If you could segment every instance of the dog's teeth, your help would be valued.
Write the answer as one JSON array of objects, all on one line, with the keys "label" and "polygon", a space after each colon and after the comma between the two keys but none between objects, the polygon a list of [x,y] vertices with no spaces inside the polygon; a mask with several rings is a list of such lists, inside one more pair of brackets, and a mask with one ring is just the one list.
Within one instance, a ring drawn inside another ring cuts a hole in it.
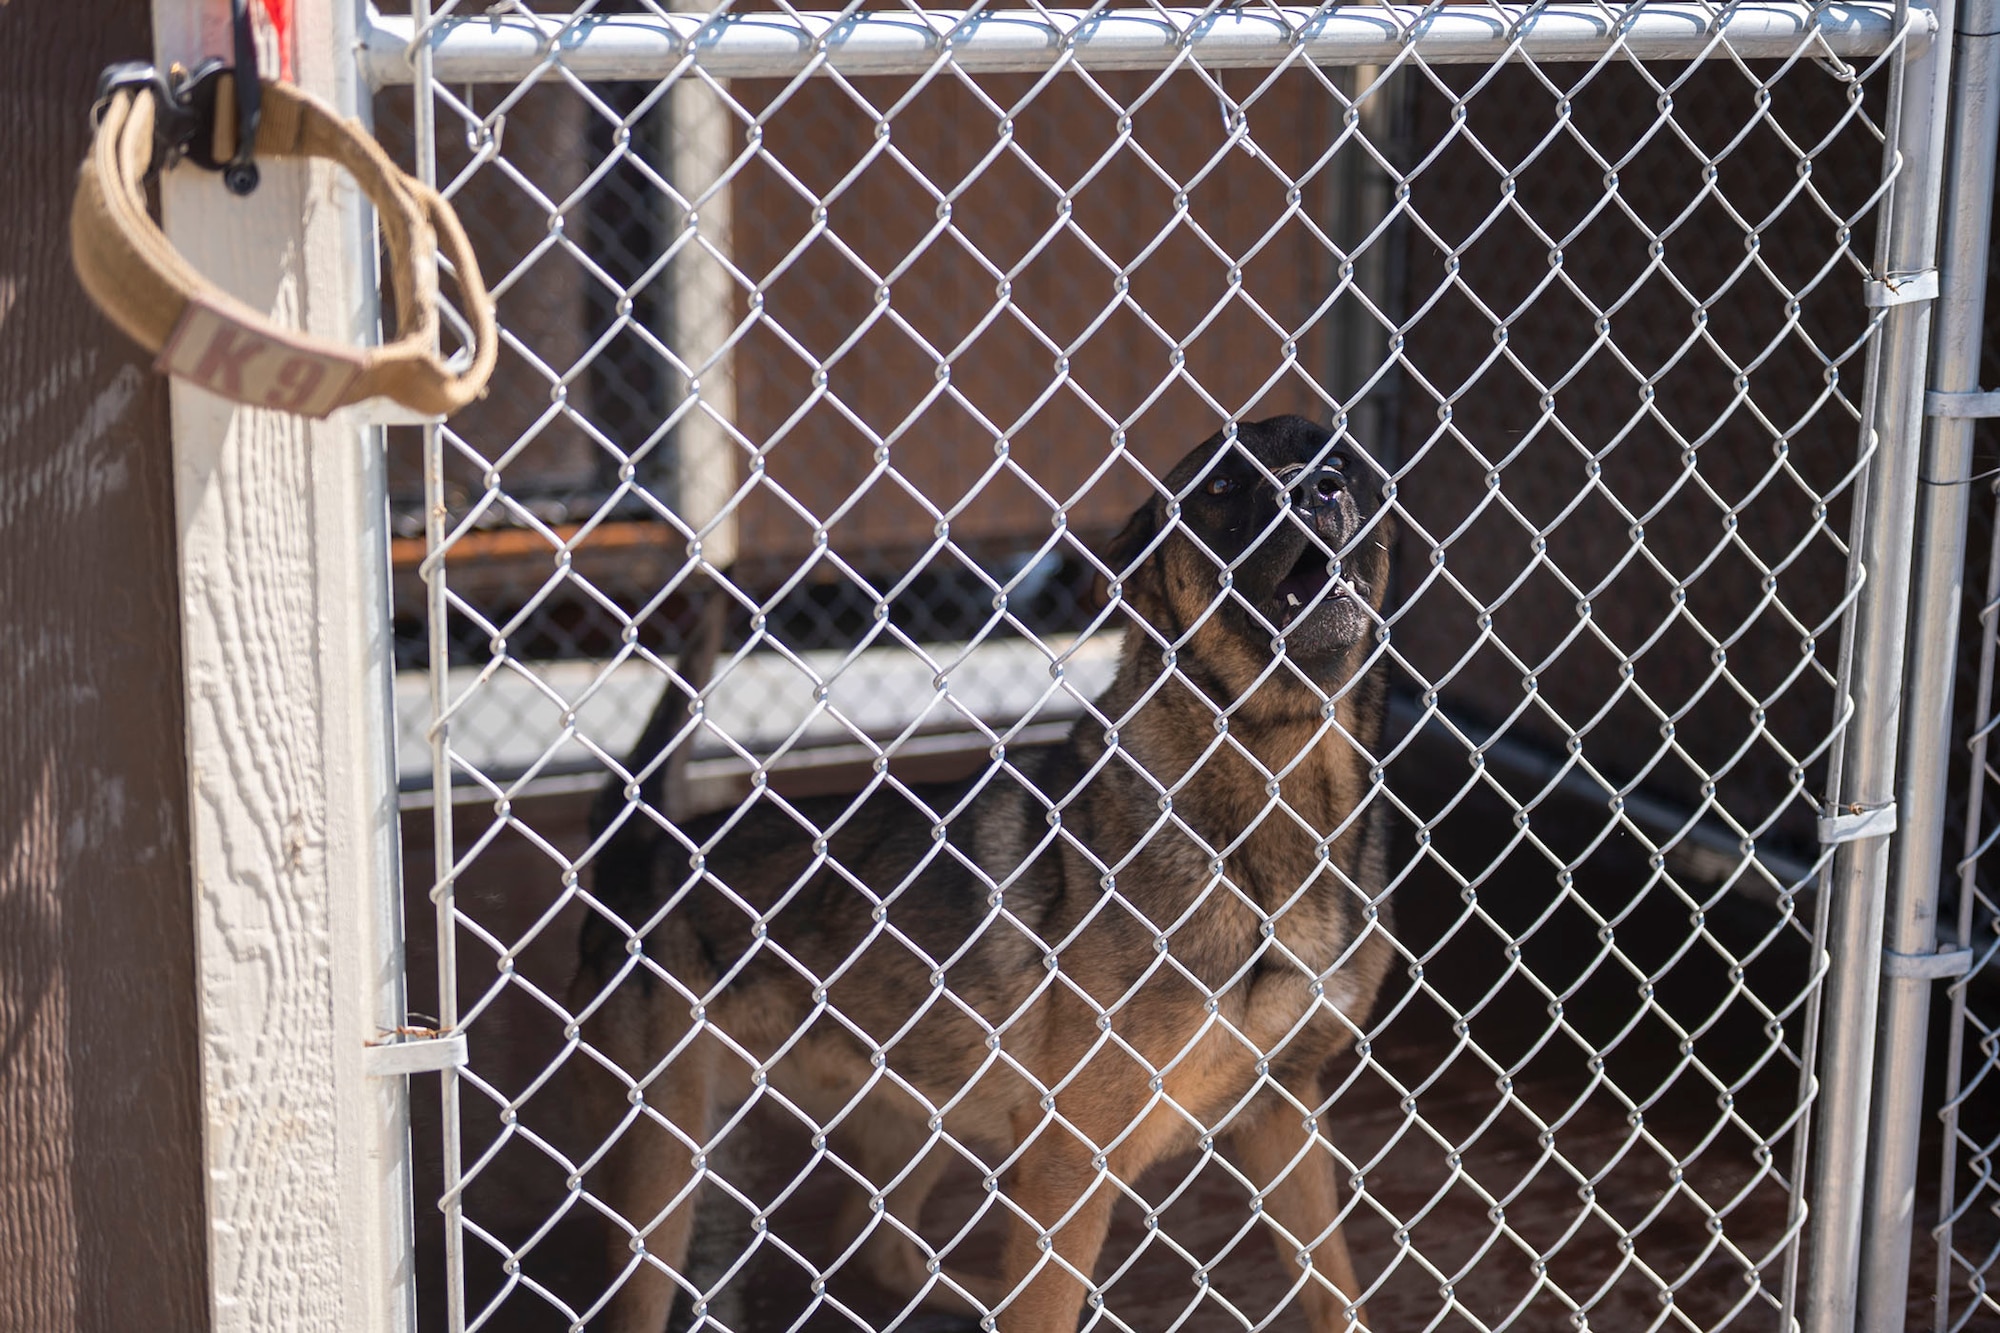
[{"label": "dog's teeth", "polygon": [[1287,603],[1288,607],[1297,607],[1300,603],[1298,597],[1294,594],[1287,594]]}]

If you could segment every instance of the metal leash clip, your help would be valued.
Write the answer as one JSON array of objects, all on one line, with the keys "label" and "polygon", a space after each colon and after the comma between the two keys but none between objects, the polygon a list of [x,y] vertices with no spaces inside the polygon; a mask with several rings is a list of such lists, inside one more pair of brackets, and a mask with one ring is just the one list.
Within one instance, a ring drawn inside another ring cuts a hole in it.
[{"label": "metal leash clip", "polygon": [[[147,173],[148,179],[184,160],[200,168],[221,173],[226,187],[238,197],[252,194],[260,180],[253,154],[263,106],[253,30],[246,0],[233,0],[234,67],[210,56],[190,70],[176,64],[165,72],[147,61],[125,61],[108,66],[100,76],[90,118],[95,129],[113,97],[120,90],[151,93],[155,105],[153,157]],[[231,132],[219,145],[218,124],[228,124]],[[236,70],[249,70],[249,77],[235,78]]]}]

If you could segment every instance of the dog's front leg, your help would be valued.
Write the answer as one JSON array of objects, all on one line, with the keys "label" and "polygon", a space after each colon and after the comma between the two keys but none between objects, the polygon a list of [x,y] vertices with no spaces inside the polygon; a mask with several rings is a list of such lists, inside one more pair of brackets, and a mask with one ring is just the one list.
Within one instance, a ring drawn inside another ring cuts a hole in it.
[{"label": "dog's front leg", "polygon": [[866,1231],[855,1257],[859,1269],[884,1290],[906,1298],[921,1292],[925,1308],[982,1317],[997,1299],[992,1279],[945,1269],[934,1279],[927,1249],[918,1238],[923,1207],[950,1160],[945,1149],[932,1146],[924,1121],[904,1112],[892,1096],[884,1096],[850,1120],[838,1141],[839,1149],[873,1186],[897,1179],[881,1204],[888,1217],[878,1217],[873,1194],[864,1188],[850,1191],[837,1228],[838,1248],[845,1249]]},{"label": "dog's front leg", "polygon": [[[1264,1215],[1273,1226],[1272,1237],[1287,1272],[1296,1272],[1302,1265],[1302,1250],[1311,1262],[1299,1295],[1312,1333],[1345,1333],[1367,1326],[1366,1314],[1359,1301],[1360,1287],[1344,1236],[1335,1223],[1339,1208],[1336,1159],[1310,1119],[1288,1099],[1273,1094],[1254,1107],[1251,1119],[1232,1135],[1241,1163],[1261,1195]],[[1316,1081],[1290,1091],[1306,1106],[1317,1106],[1321,1094]]]},{"label": "dog's front leg", "polygon": [[1093,1164],[1097,1151],[1061,1122],[1043,1119],[1038,1107],[1014,1115],[1016,1141],[1026,1141],[1008,1197],[1020,1210],[1011,1216],[1004,1252],[998,1325],[1002,1333],[1074,1333],[1086,1295],[1086,1286],[1105,1238],[1116,1192],[1108,1177]]},{"label": "dog's front leg", "polygon": [[[696,1040],[644,1090],[650,1111],[629,1123],[605,1160],[598,1192],[617,1217],[609,1226],[609,1256],[612,1273],[624,1276],[610,1303],[603,1326],[611,1333],[663,1333],[676,1296],[676,1276],[685,1270],[697,1193],[694,1147],[706,1142],[718,1046],[713,1040]],[[626,1068],[637,1067],[649,1051],[627,1050]]]}]

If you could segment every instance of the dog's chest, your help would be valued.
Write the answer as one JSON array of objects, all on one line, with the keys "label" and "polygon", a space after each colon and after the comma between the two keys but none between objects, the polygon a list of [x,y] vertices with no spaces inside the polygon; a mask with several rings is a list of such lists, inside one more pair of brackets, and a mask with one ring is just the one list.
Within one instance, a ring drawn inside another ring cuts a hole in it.
[{"label": "dog's chest", "polygon": [[1336,1013],[1356,1018],[1367,997],[1353,973],[1337,968],[1309,973],[1295,966],[1259,972],[1240,988],[1224,1011],[1234,1010],[1234,1023],[1256,1049],[1269,1055],[1287,1053],[1315,1065],[1349,1040],[1352,1032]]},{"label": "dog's chest", "polygon": [[1295,1036],[1302,1017],[1318,1010],[1325,1038],[1340,1040],[1344,1029],[1331,1010],[1347,1011],[1359,1000],[1358,985],[1346,972],[1360,932],[1369,885],[1365,885],[1365,820],[1358,817],[1342,775],[1311,772],[1280,786],[1281,807],[1266,812],[1228,862],[1232,878],[1261,909],[1253,962],[1232,996],[1244,1033],[1261,1049],[1270,1050]]},{"label": "dog's chest", "polygon": [[1268,789],[1263,800],[1253,802],[1240,799],[1222,816],[1219,834],[1232,847],[1223,860],[1231,882],[1260,908],[1278,942],[1321,968],[1332,964],[1362,903],[1361,882],[1367,820],[1357,809],[1344,774],[1328,773],[1314,766]]}]

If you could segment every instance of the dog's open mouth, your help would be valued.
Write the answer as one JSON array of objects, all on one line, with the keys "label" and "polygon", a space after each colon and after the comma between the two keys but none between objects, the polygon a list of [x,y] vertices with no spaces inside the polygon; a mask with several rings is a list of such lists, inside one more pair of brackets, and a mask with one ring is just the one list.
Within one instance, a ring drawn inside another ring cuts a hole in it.
[{"label": "dog's open mouth", "polygon": [[1330,562],[1325,552],[1309,543],[1294,565],[1278,582],[1274,595],[1277,606],[1288,615],[1295,615],[1307,609],[1324,592],[1327,600],[1347,597],[1354,589],[1347,578],[1336,578],[1329,571]]}]

